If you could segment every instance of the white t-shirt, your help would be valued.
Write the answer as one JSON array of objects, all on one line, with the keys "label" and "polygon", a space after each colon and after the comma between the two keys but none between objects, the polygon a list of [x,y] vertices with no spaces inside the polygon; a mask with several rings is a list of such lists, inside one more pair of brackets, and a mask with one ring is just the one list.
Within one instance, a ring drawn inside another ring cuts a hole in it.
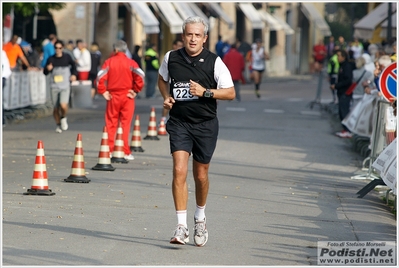
[{"label": "white t-shirt", "polygon": [[3,49],[2,51],[1,61],[2,67],[2,78],[9,78],[11,76],[12,72],[10,68],[9,60],[7,55],[5,51]]},{"label": "white t-shirt", "polygon": [[353,55],[354,59],[356,59],[360,57],[363,51],[363,48],[359,46],[351,46],[351,48],[349,48],[353,51]]},{"label": "white t-shirt", "polygon": [[262,46],[257,52],[256,48],[252,50],[252,69],[257,70],[264,70],[265,68],[265,67],[264,48]]}]

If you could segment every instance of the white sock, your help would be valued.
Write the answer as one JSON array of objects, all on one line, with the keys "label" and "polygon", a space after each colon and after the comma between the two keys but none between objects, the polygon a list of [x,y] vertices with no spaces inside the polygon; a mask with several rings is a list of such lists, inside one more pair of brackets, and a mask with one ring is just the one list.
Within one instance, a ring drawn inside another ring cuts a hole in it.
[{"label": "white sock", "polygon": [[182,210],[180,211],[176,211],[177,218],[178,222],[178,225],[182,225],[186,227],[187,227],[187,210]]},{"label": "white sock", "polygon": [[195,219],[200,220],[206,219],[205,218],[205,209],[206,205],[202,206],[200,206],[196,205],[195,216],[194,214]]}]

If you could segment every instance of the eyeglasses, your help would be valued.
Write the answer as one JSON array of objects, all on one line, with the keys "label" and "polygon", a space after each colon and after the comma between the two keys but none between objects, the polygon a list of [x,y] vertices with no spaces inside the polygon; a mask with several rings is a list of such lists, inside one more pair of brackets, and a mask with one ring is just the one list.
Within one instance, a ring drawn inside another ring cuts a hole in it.
[{"label": "eyeglasses", "polygon": [[63,49],[63,47],[55,47],[55,49]]}]

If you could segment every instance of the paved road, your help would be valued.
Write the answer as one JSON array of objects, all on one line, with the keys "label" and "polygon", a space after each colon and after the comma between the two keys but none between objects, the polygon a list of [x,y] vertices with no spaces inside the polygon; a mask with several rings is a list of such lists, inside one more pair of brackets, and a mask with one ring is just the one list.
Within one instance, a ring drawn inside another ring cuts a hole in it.
[{"label": "paved road", "polygon": [[[242,103],[223,101],[218,102],[220,129],[219,141],[210,169],[210,190],[206,213],[208,221],[209,241],[205,247],[197,248],[191,242],[183,247],[169,244],[176,220],[171,193],[171,162],[167,136],[161,136],[159,141],[141,140],[145,152],[134,154],[136,159],[126,164],[112,164],[117,170],[110,172],[90,170],[96,164],[102,136],[104,100],[98,98],[93,109],[72,109],[69,116],[70,130],[56,135],[52,117],[48,116],[10,125],[3,129],[3,254],[2,265],[7,266],[169,266],[213,266],[217,265],[260,266],[302,266],[317,265],[317,241],[396,241],[396,218],[383,202],[378,191],[373,191],[360,200],[355,193],[368,182],[350,179],[361,167],[362,157],[352,150],[350,141],[337,138],[332,134],[340,128],[335,117],[319,109],[309,109],[308,104],[316,96],[317,78],[270,79],[262,84],[262,99],[256,99],[251,85],[242,86]],[[49,188],[54,192],[55,196],[33,196],[23,195],[31,186],[38,139],[43,141],[47,167]],[[70,175],[77,135],[82,134],[85,168],[90,183],[82,184],[63,182]],[[160,117],[161,101],[139,99],[135,113],[140,115],[142,138],[146,135],[151,107],[156,106],[157,121]],[[189,201],[188,220],[194,216],[194,183],[189,175]],[[325,89],[321,100],[328,102],[331,94]],[[190,231],[194,227],[189,220]]]}]

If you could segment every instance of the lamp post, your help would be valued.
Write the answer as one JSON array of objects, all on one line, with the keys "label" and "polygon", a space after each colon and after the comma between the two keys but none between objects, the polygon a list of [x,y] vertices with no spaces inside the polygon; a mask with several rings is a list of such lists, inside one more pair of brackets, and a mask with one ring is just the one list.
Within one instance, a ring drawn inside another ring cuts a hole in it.
[{"label": "lamp post", "polygon": [[392,37],[392,22],[391,18],[392,14],[392,4],[390,1],[388,4],[388,16],[387,20],[388,18],[387,25],[387,41],[390,42]]},{"label": "lamp post", "polygon": [[39,4],[35,3],[35,8],[34,6],[35,12],[35,14],[33,20],[33,31],[32,36],[33,40],[36,40],[37,38],[37,23],[39,11],[38,5]]}]

